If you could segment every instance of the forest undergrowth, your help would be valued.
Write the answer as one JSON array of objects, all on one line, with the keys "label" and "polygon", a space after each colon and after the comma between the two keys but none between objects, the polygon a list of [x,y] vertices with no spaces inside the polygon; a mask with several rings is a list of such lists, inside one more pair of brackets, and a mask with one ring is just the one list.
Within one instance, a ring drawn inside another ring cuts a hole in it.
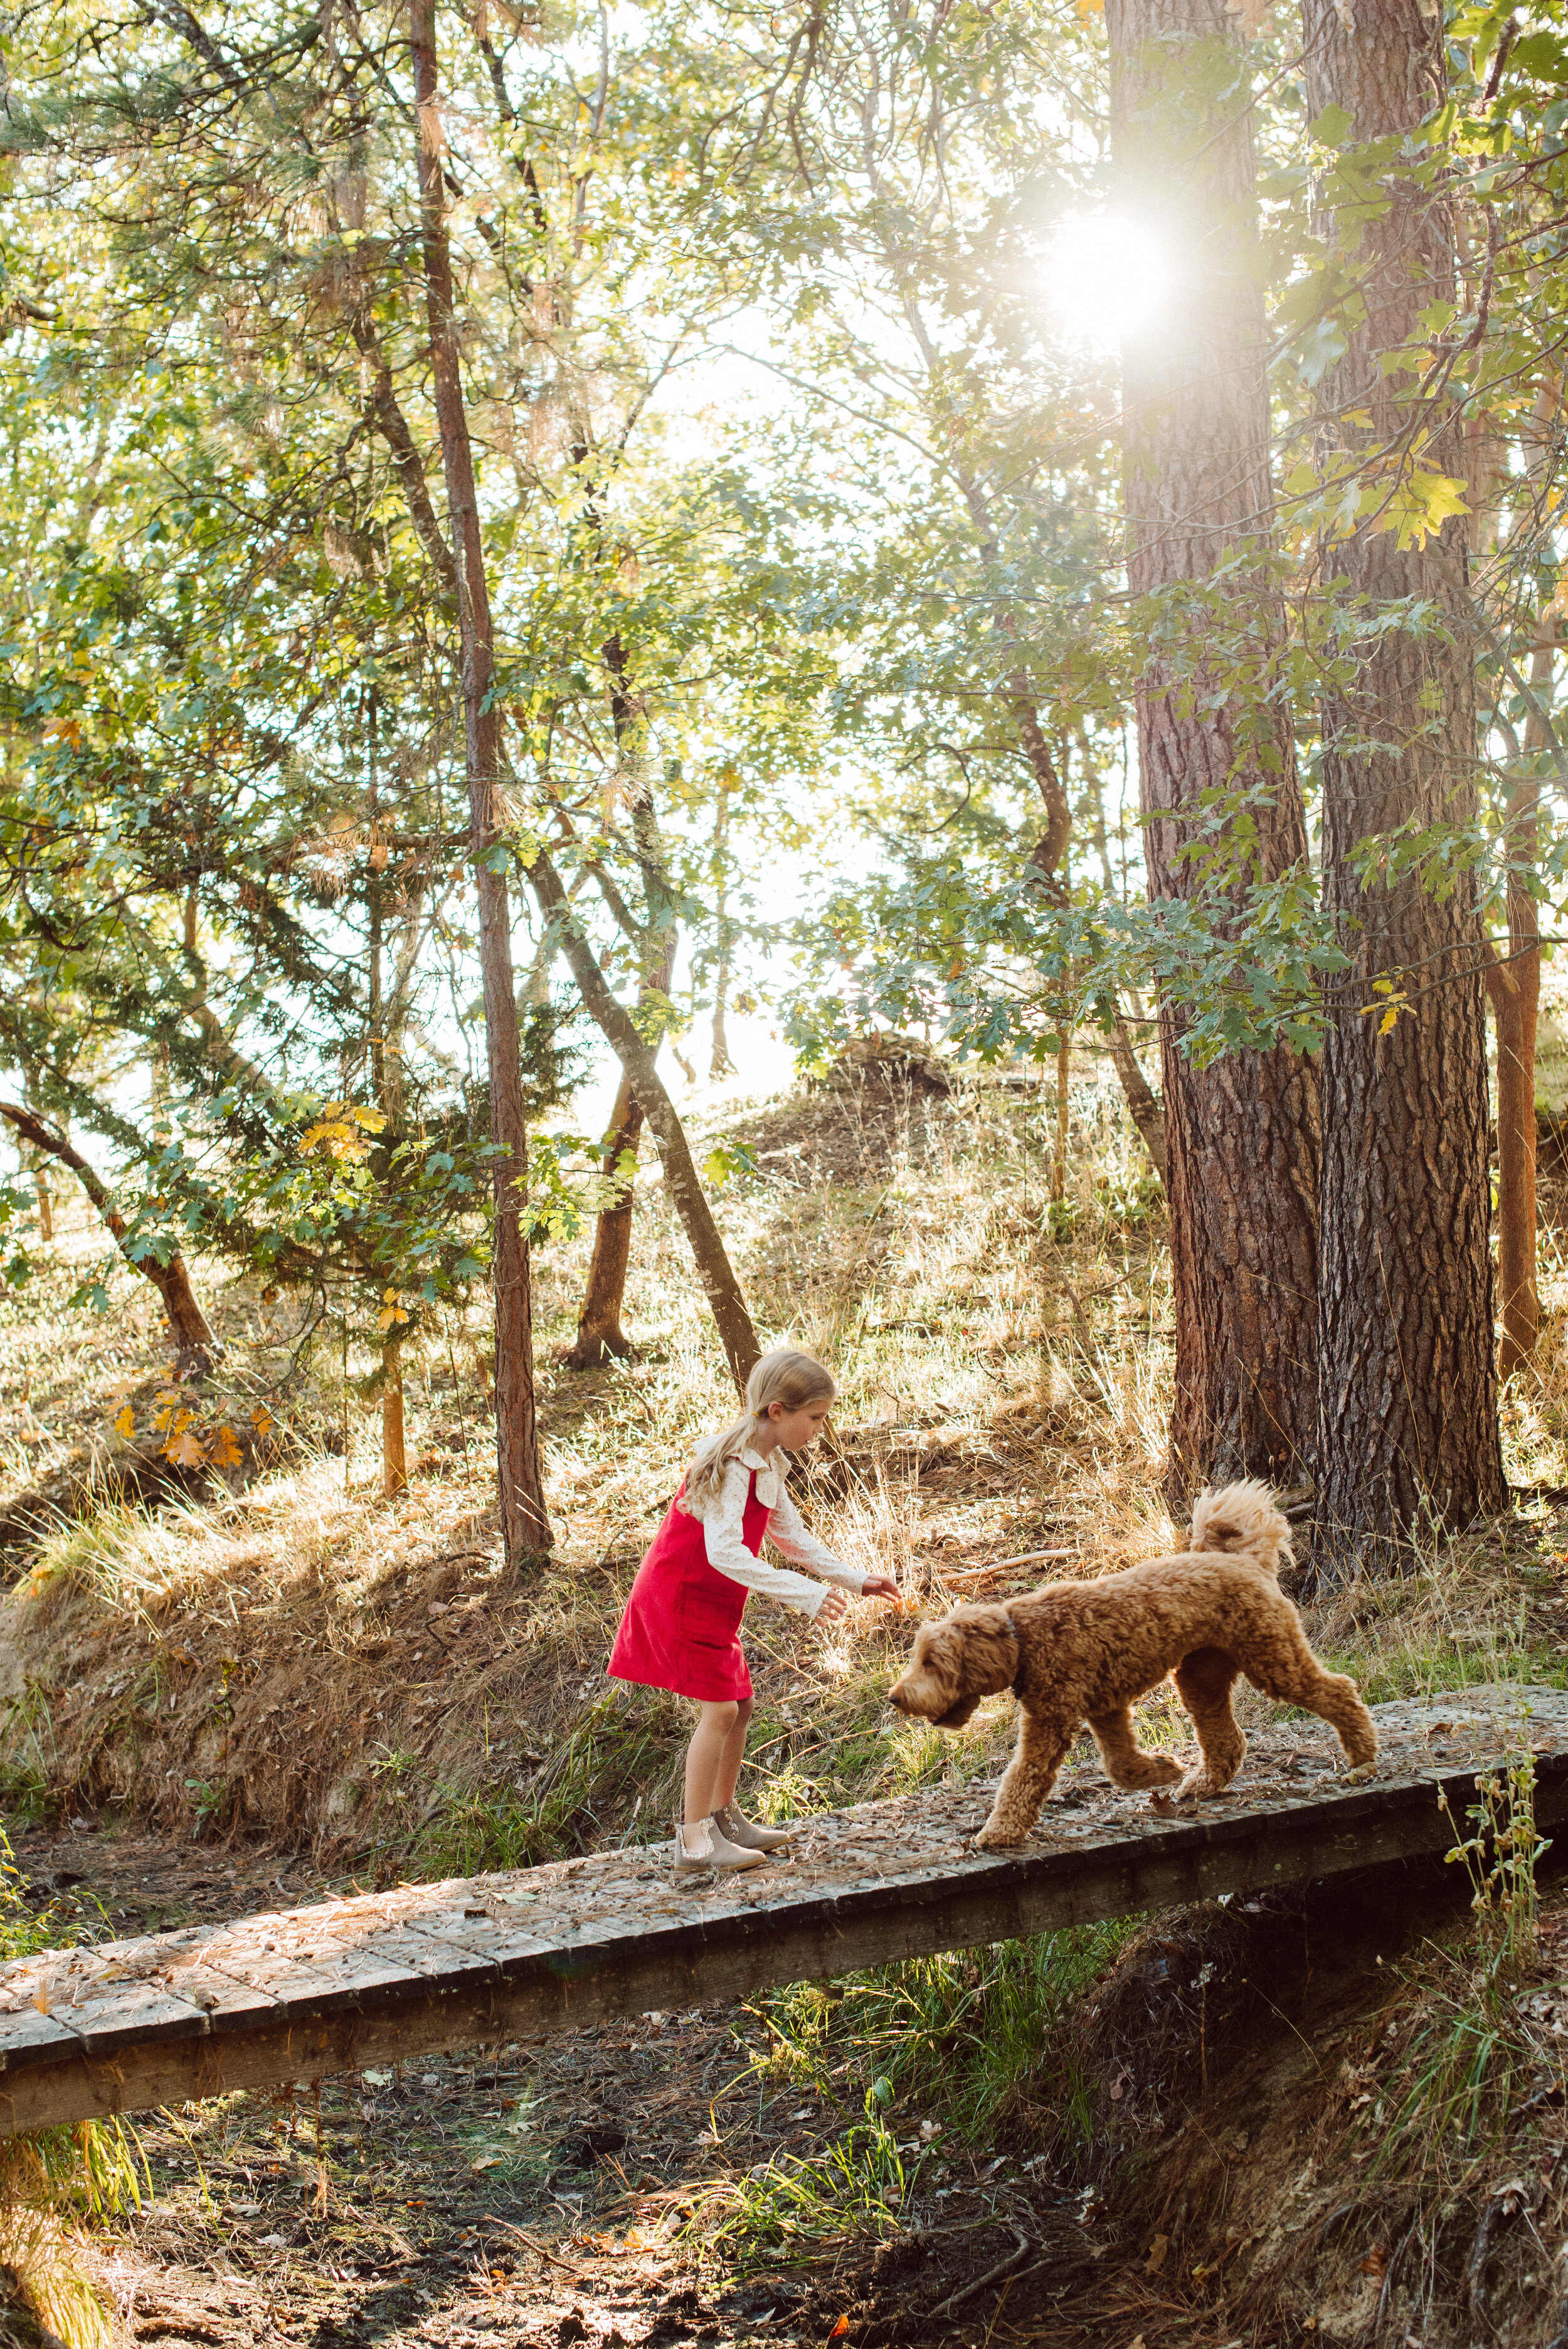
[{"label": "forest undergrowth", "polygon": [[[521,1862],[665,1832],[684,1726],[678,1702],[606,1683],[602,1665],[629,1582],[697,1435],[731,1410],[728,1384],[659,1181],[645,1174],[626,1309],[636,1358],[594,1373],[546,1370],[542,1412],[557,1549],[549,1569],[514,1588],[499,1573],[480,1320],[434,1322],[407,1350],[413,1483],[397,1501],[380,1499],[372,1367],[324,1342],[290,1375],[304,1300],[262,1300],[251,1281],[208,1282],[226,1354],[215,1389],[263,1388],[277,1396],[276,1465],[148,1509],[101,1492],[20,1558],[0,1677],[2,1780],[13,1805],[110,1811],[174,1834],[266,1836],[345,1869],[452,1870]],[[749,1762],[753,1796],[774,1817],[992,1768],[1011,1734],[1007,1701],[992,1701],[960,1738],[898,1720],[882,1702],[913,1616],[1057,1575],[1096,1574],[1167,1545],[1175,1534],[1159,1491],[1170,1371],[1169,1280],[1158,1188],[1116,1099],[1086,1063],[1077,1090],[1068,1195],[1049,1199],[1055,1103],[1034,1090],[979,1082],[944,1097],[898,1085],[830,1090],[727,1116],[723,1137],[753,1162],[718,1197],[761,1329],[820,1351],[841,1376],[843,1401],[804,1494],[813,1523],[851,1561],[900,1575],[908,1614],[861,1606],[825,1641],[778,1609],[752,1609],[747,1628],[759,1698]],[[1417,1541],[1398,1576],[1351,1586],[1314,1627],[1378,1698],[1519,1672],[1557,1678],[1554,1560],[1542,1547],[1553,1488],[1568,1478],[1568,1278],[1562,1280],[1538,1377],[1511,1395],[1506,1419],[1520,1516],[1458,1540]],[[121,1266],[106,1268],[107,1313],[65,1302],[106,1252],[98,1231],[73,1216],[38,1278],[0,1321],[0,1506],[96,1444],[112,1478],[115,1416],[163,1376],[153,1300]],[[540,1355],[548,1364],[571,1338],[587,1236],[537,1257]],[[1178,1739],[1181,1722],[1162,1697],[1151,1704],[1153,1735]]]},{"label": "forest undergrowth", "polygon": [[[465,2276],[407,2337],[463,2341],[479,2292],[530,2341],[586,2338],[635,2268],[645,2304],[726,2339],[1192,2341],[1363,2341],[1398,2314],[1424,2349],[1470,2349],[1470,2327],[1539,2349],[1557,2290],[1564,1913],[1553,1896],[1512,1942],[1459,1902],[1448,1880],[1338,1891],[1098,1925],[769,1994],[743,2011],[524,2049],[492,2065],[437,2064],[423,2083],[331,2090],[313,2156],[295,2106],[242,2096],[159,2120],[143,2137],[160,2219],[95,2240],[102,2292],[128,2311],[154,2268],[189,2315],[211,2244],[266,2282],[200,2304],[211,2339],[285,2334],[307,2304],[323,2342],[373,2287],[388,2319],[429,2302],[430,2261]],[[15,1559],[4,1646],[4,1794],[15,1832],[182,1845],[221,1871],[254,1850],[293,1855],[312,1883],[350,1886],[512,1865],[667,1835],[686,1724],[676,1701],[609,1686],[602,1665],[627,1586],[696,1435],[732,1404],[660,1183],[644,1176],[626,1309],[635,1358],[589,1375],[564,1371],[587,1238],[540,1251],[538,1310],[554,1562],[519,1585],[500,1573],[480,1319],[432,1325],[407,1351],[412,1488],[381,1500],[370,1366],[321,1349],[287,1381],[301,1307],[204,1271],[226,1353],[215,1388],[275,1396],[273,1462],[149,1506],[101,1491]],[[821,1352],[842,1381],[834,1434],[802,1494],[812,1521],[847,1557],[901,1576],[906,1613],[857,1607],[825,1638],[758,1604],[747,1625],[758,1702],[746,1793],[771,1818],[995,1771],[1013,1731],[1008,1701],[993,1701],[958,1738],[901,1721],[883,1698],[920,1614],[1146,1556],[1173,1537],[1159,1489],[1170,1371],[1168,1269],[1160,1194],[1117,1102],[1087,1058],[1077,1067],[1068,1189],[1050,1198],[1055,1102],[1031,1086],[854,1084],[728,1110],[712,1134],[738,1170],[717,1201],[761,1328]],[[1305,1608],[1315,1641],[1376,1700],[1500,1681],[1568,1679],[1568,1277],[1558,1278],[1539,1371],[1510,1392],[1504,1417],[1516,1513]],[[66,1302],[103,1247],[73,1215],[35,1288],[0,1324],[1,1503],[113,1445],[113,1419],[163,1376],[153,1313],[128,1272],[111,1269],[105,1315]],[[124,1932],[142,1912],[89,1883],[56,1899],[48,1932]],[[544,2253],[482,2251],[501,2187]],[[657,2123],[683,2075],[704,2079],[705,2123]],[[1185,1724],[1163,1691],[1143,1707],[1145,1739],[1181,1745]],[[397,2180],[397,2255],[371,2226],[380,2173]]]}]

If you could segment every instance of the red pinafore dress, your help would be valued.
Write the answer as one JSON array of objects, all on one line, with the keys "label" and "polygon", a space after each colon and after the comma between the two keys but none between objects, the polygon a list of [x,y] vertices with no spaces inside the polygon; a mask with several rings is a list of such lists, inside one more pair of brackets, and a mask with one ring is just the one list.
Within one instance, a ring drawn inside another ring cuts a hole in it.
[{"label": "red pinafore dress", "polygon": [[[607,1667],[608,1675],[707,1702],[748,1699],[752,1693],[751,1679],[738,1636],[748,1590],[715,1569],[707,1561],[703,1522],[682,1510],[677,1494],[634,1578]],[[758,1555],[772,1511],[756,1498],[757,1471],[750,1472],[743,1521],[743,1543],[754,1556]]]}]

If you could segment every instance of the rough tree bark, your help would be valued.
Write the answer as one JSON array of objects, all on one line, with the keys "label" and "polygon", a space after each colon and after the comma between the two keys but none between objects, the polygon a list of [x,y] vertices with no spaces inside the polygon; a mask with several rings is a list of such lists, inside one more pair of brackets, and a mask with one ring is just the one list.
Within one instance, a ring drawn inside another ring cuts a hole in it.
[{"label": "rough tree bark", "polygon": [[[1189,273],[1168,317],[1124,339],[1124,484],[1130,586],[1137,596],[1211,578],[1218,567],[1268,550],[1273,525],[1264,313],[1254,257],[1254,171],[1248,82],[1234,23],[1223,0],[1108,0],[1113,155],[1125,202],[1161,222]],[[1205,1477],[1297,1478],[1311,1458],[1316,1419],[1315,1312],[1319,1082],[1313,1061],[1286,1049],[1235,1054],[1201,1071],[1183,1057],[1181,1006],[1166,1001],[1161,1025],[1166,1180],[1171,1219],[1177,1356],[1168,1491],[1180,1506]],[[1182,851],[1198,837],[1202,793],[1266,787],[1257,810],[1256,867],[1268,880],[1305,861],[1308,844],[1288,722],[1262,713],[1267,745],[1243,745],[1241,709],[1196,691],[1184,700],[1169,668],[1152,657],[1137,692],[1141,795],[1150,899],[1187,897],[1200,884]],[[1267,577],[1233,574],[1225,594],[1232,620],[1253,604],[1256,651],[1266,654],[1279,615]]]},{"label": "rough tree bark", "polygon": [[194,1292],[184,1258],[176,1252],[166,1266],[152,1258],[131,1256],[128,1226],[113,1206],[108,1191],[93,1168],[69,1143],[32,1112],[19,1105],[0,1102],[0,1114],[30,1146],[57,1159],[72,1169],[129,1264],[155,1286],[162,1300],[175,1350],[175,1379],[183,1381],[209,1372],[219,1349]]},{"label": "rough tree bark", "polygon": [[529,1242],[525,1220],[528,1171],[526,1120],[506,877],[494,864],[498,834],[496,794],[501,773],[501,719],[493,699],[494,668],[492,626],[470,441],[462,388],[442,170],[434,0],[410,0],[409,32],[416,99],[418,170],[432,391],[441,445],[456,575],[467,772],[486,1029],[491,1137],[496,1145],[493,1278],[496,1322],[496,1407],[499,1484],[506,1557],[512,1564],[549,1552],[552,1539],[541,1483],[534,1385]]},{"label": "rough tree bark", "polygon": [[[1324,896],[1353,968],[1333,995],[1325,1055],[1319,1342],[1321,1375],[1318,1522],[1326,1577],[1373,1562],[1375,1537],[1399,1535],[1426,1508],[1456,1525],[1502,1506],[1506,1495],[1497,1422],[1489,1231],[1488,1121],[1481,923],[1462,890],[1442,903],[1415,877],[1359,886],[1351,862],[1357,843],[1402,824],[1467,823],[1477,804],[1474,664],[1464,519],[1458,516],[1423,547],[1402,550],[1374,512],[1325,559],[1372,613],[1413,597],[1434,616],[1422,627],[1387,629],[1362,650],[1354,686],[1323,706]],[[1362,315],[1322,394],[1340,445],[1387,476],[1418,421],[1430,460],[1449,475],[1465,471],[1456,411],[1435,403],[1412,416],[1413,374],[1384,371],[1387,354],[1424,342],[1417,314],[1453,293],[1453,227],[1445,194],[1392,163],[1378,175],[1387,209],[1363,225],[1358,264]],[[1357,143],[1411,131],[1441,103],[1446,82],[1443,15],[1418,0],[1303,0],[1308,109],[1344,109]],[[1390,1026],[1367,1011],[1386,1000],[1377,980],[1408,997]]]},{"label": "rough tree bark", "polygon": [[655,1134],[671,1198],[681,1219],[736,1382],[740,1391],[761,1351],[743,1294],[707,1200],[679,1115],[657,1071],[655,1053],[640,1036],[630,1014],[614,996],[583,931],[552,858],[541,845],[528,871],[542,916],[555,927],[561,947],[587,1009],[617,1055],[624,1075]]}]

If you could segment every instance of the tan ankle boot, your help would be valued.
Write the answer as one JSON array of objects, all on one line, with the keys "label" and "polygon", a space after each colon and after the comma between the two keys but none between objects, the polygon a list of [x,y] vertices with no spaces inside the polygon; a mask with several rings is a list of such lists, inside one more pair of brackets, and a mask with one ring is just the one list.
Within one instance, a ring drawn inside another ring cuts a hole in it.
[{"label": "tan ankle boot", "polygon": [[724,1835],[716,1817],[677,1826],[675,1844],[675,1873],[742,1872],[760,1864],[764,1857],[761,1850],[739,1847]]},{"label": "tan ankle boot", "polygon": [[730,1843],[738,1847],[766,1854],[780,1848],[790,1842],[796,1830],[791,1826],[780,1829],[757,1825],[748,1821],[736,1805],[732,1803],[722,1806],[714,1815],[715,1823]]}]

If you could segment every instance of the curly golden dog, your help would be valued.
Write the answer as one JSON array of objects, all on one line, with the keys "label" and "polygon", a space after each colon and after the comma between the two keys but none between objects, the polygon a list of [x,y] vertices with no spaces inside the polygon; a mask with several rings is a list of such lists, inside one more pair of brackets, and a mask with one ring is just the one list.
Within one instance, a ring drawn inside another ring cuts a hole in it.
[{"label": "curly golden dog", "polygon": [[[1238,1673],[1268,1696],[1317,1713],[1334,1727],[1352,1767],[1367,1768],[1377,1754],[1377,1731],[1352,1681],[1321,1667],[1277,1578],[1280,1558],[1289,1555],[1289,1528],[1266,1485],[1251,1480],[1202,1495],[1195,1506],[1190,1547],[1087,1582],[1061,1581],[1006,1603],[964,1605],[918,1632],[910,1665],[890,1692],[891,1702],[911,1715],[955,1730],[965,1723],[984,1697],[1011,1688],[1023,1708],[1018,1744],[976,1843],[988,1848],[1016,1846],[1028,1835],[1080,1725],[1088,1722],[1111,1782],[1126,1789],[1173,1786],[1177,1797],[1217,1794],[1233,1779],[1247,1750],[1230,1700]],[[1138,1747],[1130,1707],[1170,1673],[1197,1733],[1201,1759],[1191,1770]]]}]

